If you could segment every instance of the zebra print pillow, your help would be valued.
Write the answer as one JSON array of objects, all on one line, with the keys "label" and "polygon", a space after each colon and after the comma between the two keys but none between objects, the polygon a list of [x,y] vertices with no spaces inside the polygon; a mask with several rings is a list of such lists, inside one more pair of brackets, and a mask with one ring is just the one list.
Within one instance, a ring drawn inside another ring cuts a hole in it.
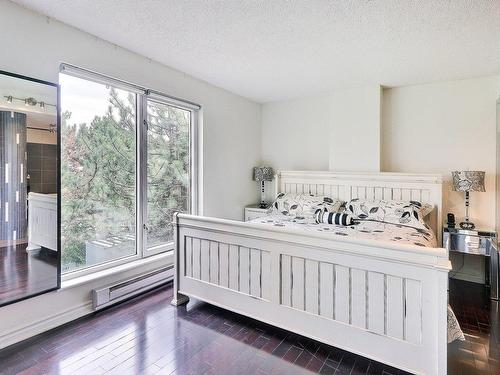
[{"label": "zebra print pillow", "polygon": [[349,226],[355,224],[355,220],[351,215],[346,213],[342,213],[326,212],[320,209],[318,209],[315,214],[315,219],[316,223],[320,224],[320,223],[340,225],[343,226]]}]

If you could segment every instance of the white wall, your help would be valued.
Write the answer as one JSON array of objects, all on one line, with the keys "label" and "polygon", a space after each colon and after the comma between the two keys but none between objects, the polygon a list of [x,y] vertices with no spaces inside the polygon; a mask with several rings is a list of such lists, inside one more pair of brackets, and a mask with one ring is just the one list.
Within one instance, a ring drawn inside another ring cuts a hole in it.
[{"label": "white wall", "polygon": [[[204,204],[204,212],[208,215],[242,219],[242,205],[256,201],[259,193],[251,181],[251,168],[259,163],[261,139],[260,128],[260,105],[138,55],[56,21],[51,20],[6,1],[0,1],[0,23],[4,30],[16,30],[9,33],[0,33],[0,40],[2,47],[2,57],[0,61],[0,69],[30,76],[50,81],[57,82],[60,62],[67,62],[105,74],[156,89],[171,95],[199,103],[203,106]],[[242,151],[241,144],[245,144],[246,148]],[[224,196],[224,204],[220,203]]]},{"label": "white wall", "polygon": [[326,96],[287,101],[263,104],[262,109],[262,158],[265,163],[282,170],[328,170],[329,164],[329,152],[331,116],[331,96]]},{"label": "white wall", "polygon": [[355,89],[344,90],[333,93],[330,99],[330,111],[331,115],[330,130],[330,142],[329,169],[333,171],[380,171],[380,138],[381,104],[381,88],[377,85]]},{"label": "white wall", "polygon": [[[330,95],[262,105],[262,155],[265,162],[278,169],[333,170],[379,170],[392,172],[441,173],[445,177],[444,198],[444,212],[454,212],[458,221],[463,217],[464,207],[463,194],[451,191],[450,178],[452,169],[477,169],[486,171],[486,193],[471,193],[471,217],[479,227],[495,229],[496,101],[500,93],[500,75],[466,80],[386,89],[381,92],[378,86],[336,92]],[[482,257],[468,257],[462,269],[462,257],[452,257],[453,264],[462,271],[456,276],[480,283],[484,277]]]},{"label": "white wall", "polygon": [[[199,103],[203,106],[203,171],[204,211],[205,215],[242,219],[244,205],[258,201],[258,190],[252,180],[251,168],[260,162],[261,141],[260,124],[260,105],[177,71],[101,40],[71,27],[36,14],[7,1],[0,1],[0,24],[5,32],[0,33],[1,56],[0,69],[54,82],[58,81],[59,63],[66,62],[159,90],[171,95]],[[0,308],[0,347],[60,323],[71,318],[90,312],[90,291],[92,287],[108,284],[124,278],[125,273],[106,277],[92,283],[30,299],[7,307]],[[130,274],[165,265],[166,260],[130,271]]]},{"label": "white wall", "polygon": [[[466,169],[486,171],[486,193],[471,193],[471,219],[480,228],[495,229],[496,123],[496,101],[500,93],[500,76],[480,78],[440,83],[385,89],[383,93],[382,150],[382,170],[393,172],[416,172],[441,173],[445,178],[443,212],[454,212],[458,222],[464,217],[464,194],[451,191],[451,171]],[[452,260],[455,269],[462,269],[456,277],[473,281],[481,282],[484,277],[484,267],[482,257],[467,256],[463,268],[463,256],[453,256]]]},{"label": "white wall", "polygon": [[463,193],[451,191],[451,171],[467,169],[486,171],[486,193],[471,193],[471,218],[480,227],[495,228],[495,180],[496,140],[496,101],[500,92],[500,76],[388,89],[383,92],[382,165],[383,171],[398,172],[416,172],[441,173],[445,178],[444,212],[453,212],[459,219],[464,217],[464,200]]},{"label": "white wall", "polygon": [[442,173],[446,181],[444,201],[444,212],[453,212],[459,217],[463,216],[463,193],[451,192],[450,181],[451,171],[458,169],[477,169],[486,171],[486,193],[471,193],[471,217],[480,227],[495,228],[495,215],[496,101],[500,92],[500,75],[467,80],[385,89],[381,93],[378,86],[336,92],[327,96],[264,104],[262,108],[262,157],[264,162],[278,169],[331,170],[377,170],[380,162],[382,171],[416,173]]},{"label": "white wall", "polygon": [[[381,90],[379,85],[339,91],[327,95],[279,102],[262,104],[262,158],[265,164],[280,170],[323,170],[346,171],[380,171],[380,128]],[[267,185],[265,198],[270,201],[274,191],[272,183]]]},{"label": "white wall", "polygon": [[[379,171],[380,164],[380,86],[373,86],[356,89],[338,91],[328,95],[280,102],[269,103],[262,105],[262,160],[280,170],[303,170],[370,171]],[[363,137],[358,137],[361,132]]]}]

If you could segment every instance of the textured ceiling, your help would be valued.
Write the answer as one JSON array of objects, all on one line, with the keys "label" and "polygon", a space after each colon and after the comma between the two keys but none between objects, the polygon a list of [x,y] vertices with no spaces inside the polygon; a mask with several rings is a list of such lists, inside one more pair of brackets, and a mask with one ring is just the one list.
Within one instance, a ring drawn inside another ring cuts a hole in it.
[{"label": "textured ceiling", "polygon": [[266,102],[325,93],[337,89],[376,84],[395,86],[465,78],[500,73],[500,0],[359,0],[343,1],[313,0],[309,1],[259,0],[14,0],[20,4],[210,83],[259,102]]}]

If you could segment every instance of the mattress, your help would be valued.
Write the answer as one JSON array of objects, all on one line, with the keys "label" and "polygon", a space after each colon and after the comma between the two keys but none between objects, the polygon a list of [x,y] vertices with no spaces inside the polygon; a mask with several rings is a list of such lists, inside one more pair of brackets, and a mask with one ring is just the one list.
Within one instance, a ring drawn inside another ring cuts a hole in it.
[{"label": "mattress", "polygon": [[280,214],[273,214],[262,217],[249,221],[252,223],[307,231],[327,233],[335,237],[350,237],[356,239],[368,239],[389,242],[396,242],[425,247],[437,247],[437,240],[432,230],[421,229],[403,225],[374,221],[362,221],[358,224],[350,226],[340,226],[329,224],[318,224],[311,218],[298,219]]}]

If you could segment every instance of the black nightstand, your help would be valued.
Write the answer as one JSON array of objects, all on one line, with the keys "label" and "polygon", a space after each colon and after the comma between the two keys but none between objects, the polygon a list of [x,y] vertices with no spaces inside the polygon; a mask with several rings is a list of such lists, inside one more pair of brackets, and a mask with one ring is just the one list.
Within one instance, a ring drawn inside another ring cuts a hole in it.
[{"label": "black nightstand", "polygon": [[490,287],[490,297],[495,300],[499,300],[499,256],[497,244],[497,233],[493,231],[483,230],[465,230],[458,228],[453,228],[443,227],[443,247],[447,248],[450,252],[458,252],[485,257],[485,284]]}]

